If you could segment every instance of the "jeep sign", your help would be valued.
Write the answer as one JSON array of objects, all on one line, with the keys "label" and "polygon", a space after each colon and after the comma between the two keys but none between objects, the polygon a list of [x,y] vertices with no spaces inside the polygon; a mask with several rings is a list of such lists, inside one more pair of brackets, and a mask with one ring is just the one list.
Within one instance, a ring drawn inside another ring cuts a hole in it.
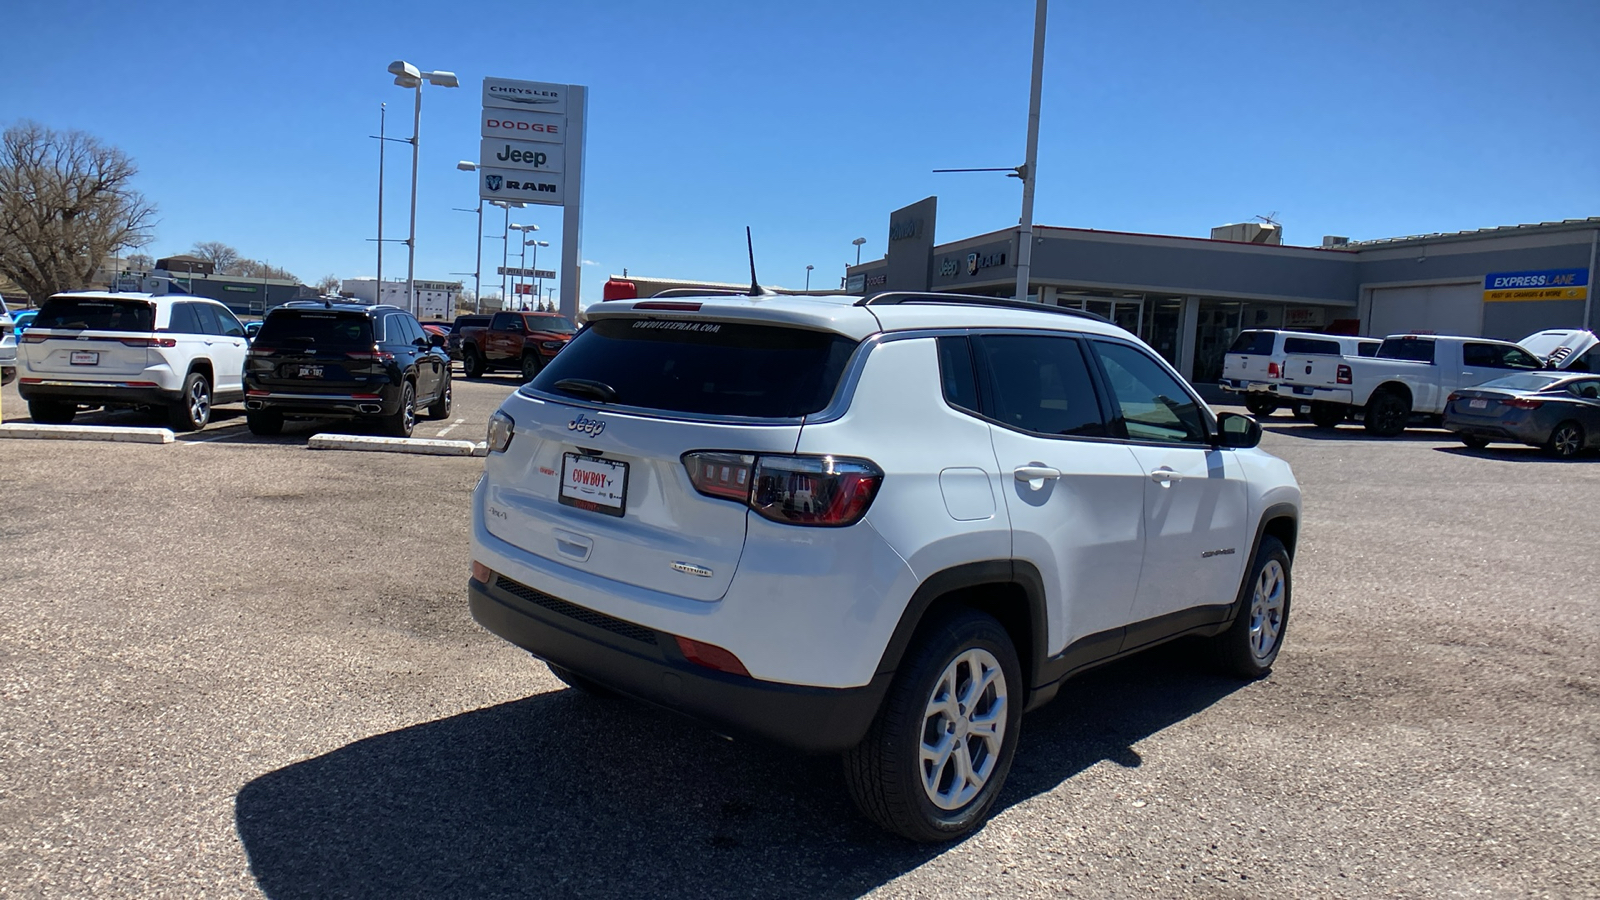
[{"label": "jeep sign", "polygon": [[480,159],[484,164],[504,168],[524,168],[545,173],[560,173],[563,169],[564,148],[558,144],[545,144],[506,140],[498,138],[484,138],[480,145]]}]

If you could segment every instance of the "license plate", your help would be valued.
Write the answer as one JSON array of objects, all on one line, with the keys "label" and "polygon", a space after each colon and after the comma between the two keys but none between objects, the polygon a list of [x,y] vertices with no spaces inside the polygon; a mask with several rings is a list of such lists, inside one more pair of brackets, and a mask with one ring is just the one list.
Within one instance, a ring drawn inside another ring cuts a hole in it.
[{"label": "license plate", "polygon": [[313,378],[322,377],[323,373],[323,366],[318,365],[316,366],[298,366],[298,376],[305,378]]},{"label": "license plate", "polygon": [[620,517],[624,515],[626,490],[628,478],[628,463],[568,452],[563,454],[563,469],[559,502],[564,505]]},{"label": "license plate", "polygon": [[1483,399],[1474,399],[1469,401],[1469,407],[1473,409],[1487,409],[1487,400]]},{"label": "license plate", "polygon": [[98,365],[99,353],[95,351],[71,351],[70,356],[70,365],[87,365],[89,366]]},{"label": "license plate", "polygon": [[1309,387],[1294,386],[1293,389],[1293,393],[1297,395],[1308,396],[1312,394],[1313,389]]}]

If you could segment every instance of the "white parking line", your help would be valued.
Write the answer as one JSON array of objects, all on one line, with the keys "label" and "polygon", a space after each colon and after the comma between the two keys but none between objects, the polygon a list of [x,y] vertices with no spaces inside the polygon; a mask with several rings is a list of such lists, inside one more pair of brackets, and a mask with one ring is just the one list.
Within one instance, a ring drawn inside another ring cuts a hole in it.
[{"label": "white parking line", "polygon": [[443,437],[460,425],[464,423],[464,418],[458,418],[437,433],[436,437]]}]

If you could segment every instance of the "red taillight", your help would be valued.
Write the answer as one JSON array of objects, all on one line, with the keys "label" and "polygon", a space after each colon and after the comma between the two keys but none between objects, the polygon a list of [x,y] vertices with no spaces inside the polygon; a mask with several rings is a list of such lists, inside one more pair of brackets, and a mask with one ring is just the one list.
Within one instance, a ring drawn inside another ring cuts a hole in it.
[{"label": "red taillight", "polygon": [[651,310],[696,311],[701,310],[702,304],[698,302],[646,301],[637,303],[632,308],[636,310],[646,309]]},{"label": "red taillight", "polygon": [[1281,369],[1277,362],[1269,362],[1267,372],[1268,377],[1279,377]]},{"label": "red taillight", "polygon": [[864,459],[829,456],[763,456],[714,451],[685,453],[683,460],[695,489],[709,496],[743,502],[763,517],[780,523],[824,527],[841,527],[854,524],[864,516],[883,481],[883,472],[873,463]]},{"label": "red taillight", "polygon": [[475,560],[471,561],[471,580],[485,584],[490,582],[493,572],[486,566]]},{"label": "red taillight", "polygon": [[369,360],[379,362],[392,362],[395,358],[393,354],[388,352],[382,351],[375,348],[370,351],[350,351],[345,354],[347,358],[361,360]]},{"label": "red taillight", "polygon": [[1336,375],[1336,383],[1341,384],[1353,384],[1352,369],[1347,365],[1341,364],[1337,366]]},{"label": "red taillight", "polygon": [[699,492],[712,496],[744,502],[749,500],[755,456],[731,453],[695,452],[684,455],[683,460],[693,485]]},{"label": "red taillight", "polygon": [[34,331],[27,331],[22,334],[20,338],[21,342],[26,343],[43,343],[51,337],[48,335],[40,334]]},{"label": "red taillight", "polygon": [[1538,399],[1518,397],[1503,401],[1504,404],[1514,408],[1526,410],[1539,409],[1542,405],[1543,401]]},{"label": "red taillight", "polygon": [[1463,397],[1458,393],[1451,393],[1447,398],[1447,405],[1454,403],[1459,400]]},{"label": "red taillight", "polygon": [[750,674],[742,662],[731,652],[718,646],[697,641],[677,635],[676,641],[681,651],[687,660],[700,666],[750,678]]},{"label": "red taillight", "polygon": [[176,346],[176,340],[171,338],[144,338],[124,338],[119,341],[128,347],[157,348],[172,348]]},{"label": "red taillight", "polygon": [[253,357],[267,357],[279,352],[278,348],[252,345],[247,352],[247,355]]},{"label": "red taillight", "polygon": [[381,399],[381,395],[364,393],[365,394],[354,394],[350,395],[352,399],[361,400],[377,400]]}]

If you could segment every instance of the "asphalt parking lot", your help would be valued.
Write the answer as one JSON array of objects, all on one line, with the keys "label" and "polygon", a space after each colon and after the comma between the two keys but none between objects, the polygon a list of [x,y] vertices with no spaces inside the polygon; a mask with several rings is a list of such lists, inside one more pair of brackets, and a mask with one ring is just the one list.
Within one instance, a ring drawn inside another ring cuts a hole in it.
[{"label": "asphalt parking lot", "polygon": [[[1192,646],[1174,645],[1081,678],[1024,723],[1022,744],[995,819],[955,847],[913,847],[879,833],[850,807],[836,762],[723,739],[663,713],[566,691],[539,663],[476,627],[465,611],[468,502],[481,459],[307,451],[308,425],[267,440],[248,435],[236,406],[182,446],[0,441],[0,893],[10,896],[533,897],[1163,896],[1600,896],[1600,556],[1594,550],[1600,457],[1559,464],[1514,447],[1474,454],[1435,430],[1377,442],[1350,427],[1329,435],[1280,415],[1269,420],[1265,447],[1292,462],[1306,497],[1287,647],[1270,678],[1249,684],[1213,676]],[[453,419],[420,424],[416,435],[481,439],[488,415],[517,380],[507,376],[457,384]],[[11,385],[3,400],[7,422],[25,413]]]}]

